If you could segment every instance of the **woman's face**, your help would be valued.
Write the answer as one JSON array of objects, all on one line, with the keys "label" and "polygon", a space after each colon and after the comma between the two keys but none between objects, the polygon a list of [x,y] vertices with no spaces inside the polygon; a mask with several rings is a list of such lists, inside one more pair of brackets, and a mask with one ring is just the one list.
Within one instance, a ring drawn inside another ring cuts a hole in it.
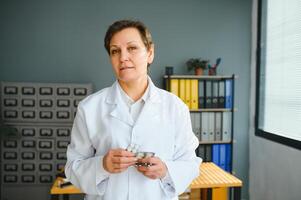
[{"label": "woman's face", "polygon": [[146,47],[143,42],[139,32],[136,28],[126,28],[115,34],[112,38],[110,42],[110,58],[112,65],[114,71],[117,79],[125,83],[129,83],[134,81],[143,79],[147,77],[147,67],[148,63],[152,63],[154,56],[154,50],[153,46],[147,51]]}]

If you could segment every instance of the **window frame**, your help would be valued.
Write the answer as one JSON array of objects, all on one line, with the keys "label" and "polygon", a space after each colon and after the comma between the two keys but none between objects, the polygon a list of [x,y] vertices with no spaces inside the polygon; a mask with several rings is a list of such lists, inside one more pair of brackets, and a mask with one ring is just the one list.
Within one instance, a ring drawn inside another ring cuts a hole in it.
[{"label": "window frame", "polygon": [[256,54],[256,90],[255,95],[256,95],[255,116],[255,135],[281,144],[301,150],[301,141],[278,135],[274,133],[264,131],[258,127],[259,123],[259,115],[260,95],[260,73],[261,53],[261,41],[262,35],[261,37],[262,25],[262,8],[263,0],[258,0],[257,13],[257,33]]}]

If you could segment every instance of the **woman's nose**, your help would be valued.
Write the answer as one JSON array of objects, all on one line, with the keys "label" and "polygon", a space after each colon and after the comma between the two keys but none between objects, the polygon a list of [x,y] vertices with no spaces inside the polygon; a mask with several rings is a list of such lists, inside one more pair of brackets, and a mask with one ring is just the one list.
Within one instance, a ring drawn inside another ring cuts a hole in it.
[{"label": "woman's nose", "polygon": [[123,61],[128,61],[129,59],[129,52],[126,50],[121,50],[120,57],[120,61],[125,62]]}]

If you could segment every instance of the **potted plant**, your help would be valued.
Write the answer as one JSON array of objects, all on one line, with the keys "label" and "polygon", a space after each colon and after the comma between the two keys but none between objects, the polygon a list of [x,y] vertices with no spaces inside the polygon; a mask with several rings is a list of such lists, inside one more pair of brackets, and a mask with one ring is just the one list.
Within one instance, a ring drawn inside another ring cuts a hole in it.
[{"label": "potted plant", "polygon": [[209,68],[208,75],[216,75],[217,73],[217,68],[219,65],[221,61],[221,58],[217,58],[216,61],[216,62],[212,67],[209,63],[208,68]]},{"label": "potted plant", "polygon": [[192,58],[190,59],[186,62],[187,68],[189,71],[193,70],[195,71],[195,75],[203,75],[203,71],[208,67],[209,60],[205,60],[200,58]]}]

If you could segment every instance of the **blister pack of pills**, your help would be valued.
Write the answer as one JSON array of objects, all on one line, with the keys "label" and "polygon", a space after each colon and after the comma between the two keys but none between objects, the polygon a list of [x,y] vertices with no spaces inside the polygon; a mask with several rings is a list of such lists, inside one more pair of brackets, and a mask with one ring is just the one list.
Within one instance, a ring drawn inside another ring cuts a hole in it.
[{"label": "blister pack of pills", "polygon": [[[134,153],[137,158],[140,159],[151,157],[154,157],[155,153],[153,152],[145,152],[139,151],[139,149],[140,145],[136,144],[130,144],[127,148],[126,150],[131,152]],[[153,164],[149,163],[138,162],[134,165],[139,166],[147,166],[145,167],[153,166],[151,165]]]}]

